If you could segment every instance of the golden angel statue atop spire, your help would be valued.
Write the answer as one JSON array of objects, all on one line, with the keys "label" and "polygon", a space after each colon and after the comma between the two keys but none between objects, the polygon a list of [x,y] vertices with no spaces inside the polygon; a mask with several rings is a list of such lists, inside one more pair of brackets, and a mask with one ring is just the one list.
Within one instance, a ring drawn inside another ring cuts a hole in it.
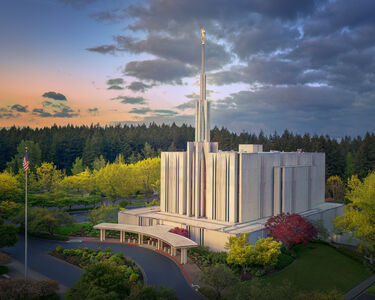
[{"label": "golden angel statue atop spire", "polygon": [[205,29],[203,28],[201,28],[202,38],[202,44],[205,44]]}]

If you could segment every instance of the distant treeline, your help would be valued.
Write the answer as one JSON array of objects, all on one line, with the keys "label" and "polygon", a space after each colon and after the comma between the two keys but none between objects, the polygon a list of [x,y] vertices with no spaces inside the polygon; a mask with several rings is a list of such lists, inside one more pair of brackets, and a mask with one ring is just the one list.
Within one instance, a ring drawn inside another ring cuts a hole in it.
[{"label": "distant treeline", "polygon": [[[9,164],[16,156],[18,161],[19,153],[23,149],[17,149],[22,140],[27,141],[33,141],[40,149],[41,162],[54,162],[59,169],[64,169],[69,174],[73,164],[77,157],[82,158],[84,165],[92,167],[94,160],[102,155],[106,161],[113,162],[119,154],[122,154],[126,161],[133,163],[141,159],[158,155],[162,151],[186,150],[186,141],[194,141],[194,128],[186,125],[178,126],[174,124],[170,125],[152,125],[102,127],[98,126],[55,126],[38,129],[12,127],[8,129],[0,129],[0,170],[9,169]],[[219,150],[238,150],[238,144],[252,143],[257,144],[263,144],[264,151],[274,150],[285,151],[295,151],[299,148],[306,152],[326,152],[326,177],[337,175],[346,179],[355,173],[361,178],[366,176],[368,172],[375,169],[375,135],[368,133],[363,137],[346,137],[340,140],[335,139],[328,136],[312,136],[308,134],[301,135],[292,133],[287,130],[281,135],[275,133],[271,135],[246,133],[236,134],[224,128],[215,127],[211,132],[211,140],[219,143]]]}]

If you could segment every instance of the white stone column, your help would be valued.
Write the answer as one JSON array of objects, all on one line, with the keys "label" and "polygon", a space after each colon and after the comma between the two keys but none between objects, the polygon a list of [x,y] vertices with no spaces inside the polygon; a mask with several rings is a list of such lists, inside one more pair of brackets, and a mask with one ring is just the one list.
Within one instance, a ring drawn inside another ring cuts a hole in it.
[{"label": "white stone column", "polygon": [[181,250],[181,264],[186,264],[187,262],[187,250],[188,249],[184,248],[179,249]]},{"label": "white stone column", "polygon": [[105,229],[100,229],[100,241],[105,241]]}]

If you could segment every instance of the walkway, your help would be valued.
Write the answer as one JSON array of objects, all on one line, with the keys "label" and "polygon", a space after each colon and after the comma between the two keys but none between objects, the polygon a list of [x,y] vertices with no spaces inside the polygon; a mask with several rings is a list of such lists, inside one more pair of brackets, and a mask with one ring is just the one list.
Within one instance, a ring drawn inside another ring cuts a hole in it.
[{"label": "walkway", "polygon": [[372,275],[352,289],[347,293],[345,295],[345,299],[346,299],[350,300],[355,299],[359,296],[375,283],[375,274]]},{"label": "walkway", "polygon": [[[106,230],[120,231],[120,242],[123,243],[127,241],[130,243],[136,243],[140,245],[147,244],[155,247],[159,250],[163,250],[173,256],[177,256],[177,251],[179,250],[181,254],[181,264],[187,264],[187,248],[196,247],[197,243],[187,238],[177,234],[169,232],[172,227],[164,225],[144,226],[131,225],[127,224],[106,223],[102,223],[94,226],[95,229],[100,229],[100,241],[105,241]],[[129,235],[127,240],[126,233],[137,234],[136,240],[133,235]]]},{"label": "walkway", "polygon": [[[156,251],[133,245],[128,245],[107,243],[105,244],[98,242],[83,243],[79,242],[68,242],[50,241],[29,237],[29,268],[51,279],[53,279],[68,287],[72,287],[77,280],[81,277],[83,270],[77,267],[48,255],[48,252],[60,245],[66,248],[71,248],[84,247],[93,248],[102,247],[100,248],[110,247],[113,252],[123,252],[125,256],[132,258],[143,270],[147,277],[147,285],[163,286],[175,290],[179,299],[185,300],[192,299],[200,299],[199,294],[194,291],[188,283],[180,268],[172,260]],[[20,262],[24,263],[24,239],[21,235],[17,244],[10,248],[3,248],[2,250],[8,253]]]}]

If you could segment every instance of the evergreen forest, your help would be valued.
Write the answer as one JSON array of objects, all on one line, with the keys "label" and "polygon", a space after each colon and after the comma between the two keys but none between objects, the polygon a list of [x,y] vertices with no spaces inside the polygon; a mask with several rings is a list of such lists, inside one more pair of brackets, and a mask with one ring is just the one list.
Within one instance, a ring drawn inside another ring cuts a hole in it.
[{"label": "evergreen forest", "polygon": [[[169,125],[162,125],[150,124],[149,126],[143,125],[108,126],[102,127],[98,125],[84,126],[56,126],[34,129],[27,127],[21,128],[17,127],[5,128],[0,129],[0,171],[8,170],[16,174],[21,166],[24,153],[24,145],[28,145],[29,151],[30,167],[37,166],[44,162],[52,162],[61,170],[65,170],[67,175],[71,175],[73,165],[77,158],[81,158],[84,166],[94,169],[94,160],[103,157],[106,162],[114,162],[120,153],[126,163],[135,163],[145,158],[155,157],[159,155],[161,151],[181,151],[186,150],[186,141],[194,141],[194,128],[186,125],[179,126],[175,124]],[[371,171],[375,169],[375,133],[367,133],[363,136],[338,138],[326,136],[311,135],[307,133],[303,135],[293,133],[287,130],[280,134],[265,135],[264,133],[255,134],[250,132],[234,133],[225,128],[215,128],[211,132],[211,141],[219,143],[219,151],[237,150],[239,144],[263,144],[264,151],[274,150],[281,151],[296,151],[300,149],[306,152],[326,152],[326,177],[337,175],[345,180],[355,174],[360,178],[364,178]]]}]

